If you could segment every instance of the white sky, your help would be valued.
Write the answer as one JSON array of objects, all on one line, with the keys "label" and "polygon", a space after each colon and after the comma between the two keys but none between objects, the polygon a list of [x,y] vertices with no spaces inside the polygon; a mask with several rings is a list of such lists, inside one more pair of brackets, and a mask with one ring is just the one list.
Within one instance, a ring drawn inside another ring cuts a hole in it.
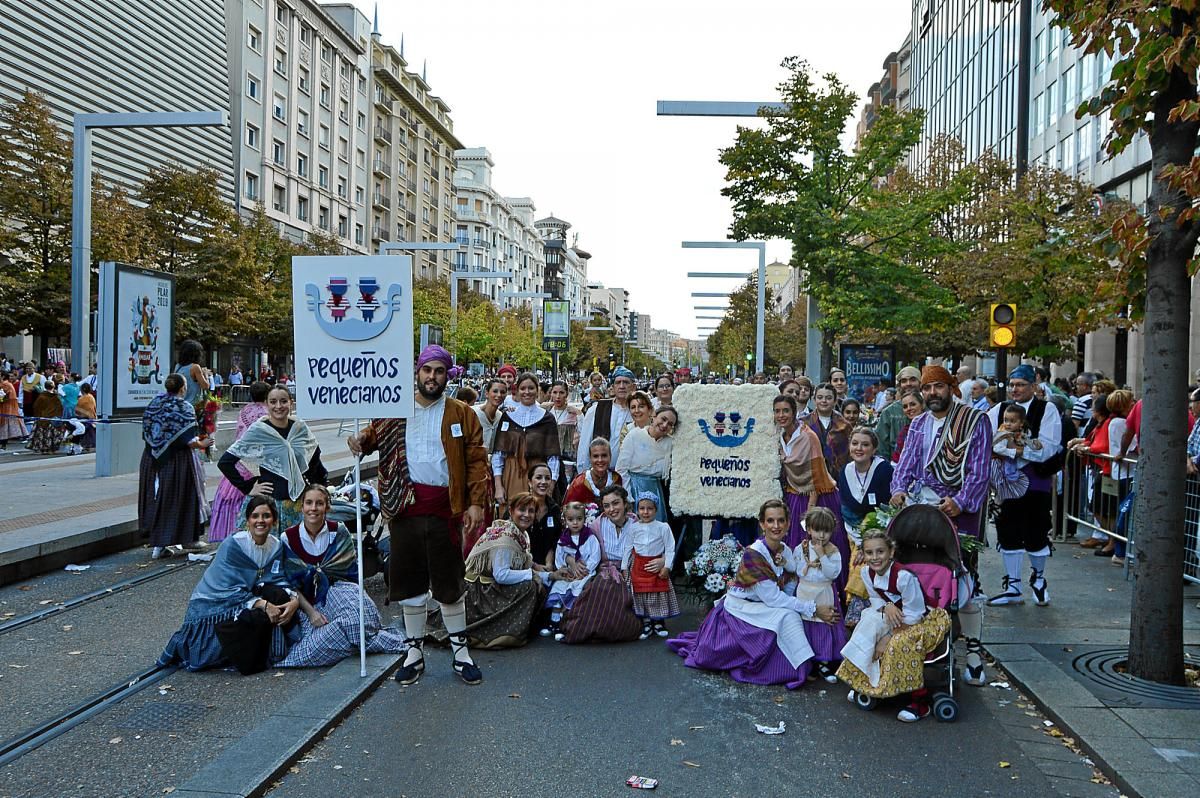
[{"label": "white sky", "polygon": [[[451,106],[456,133],[466,147],[487,146],[495,162],[493,185],[503,196],[532,196],[539,217],[553,214],[572,223],[581,247],[591,253],[589,280],[629,289],[632,310],[650,315],[653,326],[696,337],[695,304],[724,304],[690,298],[691,291],[721,291],[736,287],[736,280],[686,280],[686,271],[749,271],[757,265],[754,252],[682,251],[681,240],[724,240],[732,218],[728,201],[720,195],[724,176],[717,150],[733,142],[737,120],[656,116],[656,100],[775,100],[784,56],[801,55],[822,72],[835,71],[860,95],[882,75],[882,59],[904,41],[912,8],[906,0],[640,0],[466,0],[422,2],[380,1],[379,22],[384,42],[398,47],[404,33],[406,61],[417,72],[427,58],[430,87]],[[787,260],[789,245],[776,241],[768,247],[768,259]],[[369,0],[354,0],[370,19],[375,5]]]}]

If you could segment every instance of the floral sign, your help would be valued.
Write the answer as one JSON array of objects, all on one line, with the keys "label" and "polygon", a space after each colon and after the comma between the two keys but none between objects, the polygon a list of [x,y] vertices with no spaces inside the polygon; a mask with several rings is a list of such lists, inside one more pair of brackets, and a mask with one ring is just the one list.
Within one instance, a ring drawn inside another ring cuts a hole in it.
[{"label": "floral sign", "polygon": [[776,387],[768,385],[708,385],[686,384],[676,390],[672,401],[680,419],[674,435],[670,489],[672,511],[679,514],[719,518],[755,518],[763,500],[781,497],[778,435],[773,422],[773,399],[779,395]]}]

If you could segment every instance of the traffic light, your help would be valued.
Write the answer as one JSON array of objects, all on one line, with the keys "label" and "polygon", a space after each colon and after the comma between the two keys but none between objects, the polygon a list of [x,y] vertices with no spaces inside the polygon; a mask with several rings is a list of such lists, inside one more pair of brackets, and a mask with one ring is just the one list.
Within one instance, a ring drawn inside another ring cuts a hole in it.
[{"label": "traffic light", "polygon": [[1016,318],[1016,305],[1011,303],[997,303],[990,306],[989,324],[990,328],[989,345],[994,348],[1015,348],[1016,344],[1015,324]]}]

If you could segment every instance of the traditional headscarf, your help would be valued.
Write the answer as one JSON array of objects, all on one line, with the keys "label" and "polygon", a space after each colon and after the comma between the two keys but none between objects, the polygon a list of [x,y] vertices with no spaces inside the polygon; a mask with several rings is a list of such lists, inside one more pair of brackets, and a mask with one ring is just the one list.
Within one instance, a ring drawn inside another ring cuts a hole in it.
[{"label": "traditional headscarf", "polygon": [[612,380],[623,377],[634,381],[634,375],[632,371],[623,365],[617,367],[612,373]]},{"label": "traditional headscarf", "polygon": [[519,376],[515,366],[511,364],[503,364],[497,372],[497,377],[502,377],[506,372],[512,375],[515,380]]},{"label": "traditional headscarf", "polygon": [[643,491],[637,495],[635,502],[635,506],[643,500],[648,500],[653,502],[657,508],[659,504],[659,497],[651,491]]},{"label": "traditional headscarf", "polygon": [[453,356],[445,349],[439,345],[435,344],[428,344],[421,352],[417,359],[415,368],[418,372],[425,365],[433,361],[438,361],[443,363],[448,371],[453,365]]},{"label": "traditional headscarf", "polygon": [[1027,364],[1020,364],[1009,373],[1009,379],[1020,379],[1033,384],[1036,380],[1036,375],[1033,367]]},{"label": "traditional headscarf", "polygon": [[531,567],[532,561],[528,534],[510,521],[497,519],[481,536],[466,559],[465,565],[466,577],[472,581],[482,576],[491,577],[491,554],[495,549],[504,548],[510,551],[512,559],[509,567],[514,570],[523,570]]},{"label": "traditional headscarf", "polygon": [[[195,409],[180,396],[168,393],[162,393],[152,399],[143,414],[143,439],[155,459],[159,459],[173,442],[181,438],[188,440],[198,434]],[[43,393],[43,398],[54,394]]]},{"label": "traditional headscarf", "polygon": [[909,377],[920,379],[921,373],[918,369],[912,366],[907,366],[899,370],[897,377],[899,379]]},{"label": "traditional headscarf", "polygon": [[939,365],[928,365],[921,370],[920,377],[920,382],[921,386],[937,382],[942,382],[951,388],[951,392],[955,396],[961,397],[961,393],[957,382],[946,368]]}]

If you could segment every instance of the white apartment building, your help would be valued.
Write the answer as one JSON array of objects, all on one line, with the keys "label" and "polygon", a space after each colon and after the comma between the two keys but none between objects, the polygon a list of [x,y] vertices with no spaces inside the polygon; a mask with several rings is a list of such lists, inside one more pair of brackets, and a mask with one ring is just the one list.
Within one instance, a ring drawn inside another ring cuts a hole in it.
[{"label": "white apartment building", "polygon": [[629,293],[626,289],[617,287],[609,288],[599,283],[595,283],[587,285],[589,300],[589,315],[603,317],[613,328],[614,333],[620,338],[628,332]]},{"label": "white apartment building", "polygon": [[229,50],[230,121],[237,138],[234,148],[234,168],[238,183],[235,205],[244,214],[260,204],[284,235],[300,242],[313,232],[335,235],[346,251],[369,252],[367,205],[370,101],[369,22],[351,6],[324,6],[305,0],[252,0],[229,5],[226,21]]},{"label": "white apartment building", "polygon": [[533,223],[536,209],[530,197],[504,198],[492,185],[493,160],[487,148],[466,148],[454,151],[455,167],[453,183],[456,194],[454,236],[460,247],[453,255],[455,271],[512,271],[513,277],[503,279],[464,279],[468,287],[489,297],[498,307],[505,308],[533,304],[533,299],[510,296],[516,293],[539,293],[543,291],[545,268],[543,242]]}]

